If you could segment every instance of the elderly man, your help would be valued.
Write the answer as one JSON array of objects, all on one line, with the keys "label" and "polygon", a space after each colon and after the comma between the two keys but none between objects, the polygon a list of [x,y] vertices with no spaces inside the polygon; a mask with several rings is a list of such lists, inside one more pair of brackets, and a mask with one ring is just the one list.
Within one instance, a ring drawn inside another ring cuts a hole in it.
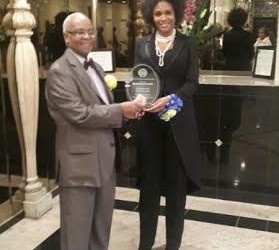
[{"label": "elderly man", "polygon": [[141,105],[135,101],[113,104],[113,98],[104,81],[102,68],[92,60],[87,61],[87,56],[92,49],[95,35],[90,19],[82,13],[73,13],[66,18],[63,25],[64,40],[67,48],[65,52],[58,60],[54,62],[49,71],[46,84],[46,95],[49,111],[56,124],[56,176],[60,189],[61,225],[61,250],[104,250],[108,247],[114,201],[115,187],[115,152],[116,144],[113,129],[121,127],[123,118],[131,119],[136,117],[142,109]]}]

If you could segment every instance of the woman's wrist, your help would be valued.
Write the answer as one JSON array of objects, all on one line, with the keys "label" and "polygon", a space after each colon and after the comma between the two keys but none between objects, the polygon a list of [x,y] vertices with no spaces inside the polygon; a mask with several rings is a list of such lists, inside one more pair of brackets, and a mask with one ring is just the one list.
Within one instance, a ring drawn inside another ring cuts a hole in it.
[{"label": "woman's wrist", "polygon": [[165,105],[164,109],[160,112],[158,114],[159,118],[165,121],[168,121],[176,115],[181,110],[183,106],[183,102],[181,98],[175,94],[171,94],[171,95],[166,96],[168,100],[166,104]]}]

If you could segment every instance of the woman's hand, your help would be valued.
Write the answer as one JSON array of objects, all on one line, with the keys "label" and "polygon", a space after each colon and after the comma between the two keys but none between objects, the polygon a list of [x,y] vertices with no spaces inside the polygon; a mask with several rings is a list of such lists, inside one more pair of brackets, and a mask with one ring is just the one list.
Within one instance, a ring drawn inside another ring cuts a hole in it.
[{"label": "woman's hand", "polygon": [[165,107],[165,106],[169,101],[170,100],[169,96],[165,96],[160,98],[156,101],[147,107],[147,109],[146,107],[144,111],[146,112],[155,113],[162,111]]}]

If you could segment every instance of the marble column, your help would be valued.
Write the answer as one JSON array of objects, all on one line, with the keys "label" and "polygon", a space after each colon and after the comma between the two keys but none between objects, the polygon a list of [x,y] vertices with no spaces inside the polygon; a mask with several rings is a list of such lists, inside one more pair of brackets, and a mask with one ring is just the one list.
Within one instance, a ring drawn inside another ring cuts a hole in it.
[{"label": "marble column", "polygon": [[7,62],[9,89],[12,104],[21,146],[24,185],[24,197],[23,206],[26,217],[39,218],[52,207],[52,198],[50,193],[47,193],[46,189],[39,180],[37,174],[36,147],[38,120],[39,96],[39,73],[37,56],[33,45],[30,38],[33,34],[32,30],[36,24],[35,18],[30,11],[30,6],[26,0],[10,0],[9,7],[9,11],[4,18],[4,24],[12,36],[7,57]]},{"label": "marble column", "polygon": [[3,19],[2,23],[6,29],[6,33],[10,38],[10,42],[8,48],[6,62],[6,66],[8,82],[9,96],[10,96],[11,104],[15,120],[20,146],[21,153],[22,175],[22,180],[19,186],[19,190],[17,190],[13,199],[16,202],[23,202],[24,198],[24,190],[26,183],[26,172],[25,159],[24,144],[22,127],[20,115],[19,104],[17,96],[16,74],[15,71],[15,47],[16,43],[13,26],[12,20],[13,12],[13,2],[15,1],[10,1],[7,7],[8,12]]}]

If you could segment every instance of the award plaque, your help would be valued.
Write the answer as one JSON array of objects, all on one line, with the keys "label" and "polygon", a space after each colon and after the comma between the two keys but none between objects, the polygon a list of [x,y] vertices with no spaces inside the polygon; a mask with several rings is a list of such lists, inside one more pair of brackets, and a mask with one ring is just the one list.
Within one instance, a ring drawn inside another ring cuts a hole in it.
[{"label": "award plaque", "polygon": [[125,84],[127,97],[130,100],[134,100],[139,94],[144,96],[146,98],[147,104],[150,104],[157,100],[160,92],[160,80],[156,72],[149,66],[145,64],[137,64],[131,71],[131,75],[129,81]]},{"label": "award plaque", "polygon": [[272,46],[265,46],[261,47],[257,47],[256,52],[255,59],[253,67],[253,77],[265,78],[270,79],[274,79],[275,71],[276,48]]}]

